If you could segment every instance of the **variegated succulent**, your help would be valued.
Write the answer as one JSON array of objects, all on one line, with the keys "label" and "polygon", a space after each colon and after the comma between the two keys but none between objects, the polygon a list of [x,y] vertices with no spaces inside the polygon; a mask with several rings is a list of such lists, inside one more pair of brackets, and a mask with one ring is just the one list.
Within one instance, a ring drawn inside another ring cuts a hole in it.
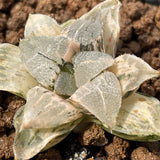
[{"label": "variegated succulent", "polygon": [[136,91],[144,81],[153,77],[158,77],[160,73],[152,68],[141,59],[133,55],[125,54],[114,59],[120,29],[119,24],[119,12],[120,4],[118,0],[106,0],[98,5],[88,13],[76,20],[71,20],[59,26],[55,20],[47,16],[39,14],[29,15],[25,28],[25,38],[20,41],[19,48],[10,44],[0,44],[0,89],[11,92],[26,99],[26,104],[17,111],[14,117],[14,125],[16,130],[16,134],[14,142],[14,149],[15,159],[29,159],[41,151],[48,149],[61,141],[80,123],[87,121],[96,122],[107,131],[126,139],[145,141],[154,141],[160,139],[160,102],[156,98],[143,95]]}]

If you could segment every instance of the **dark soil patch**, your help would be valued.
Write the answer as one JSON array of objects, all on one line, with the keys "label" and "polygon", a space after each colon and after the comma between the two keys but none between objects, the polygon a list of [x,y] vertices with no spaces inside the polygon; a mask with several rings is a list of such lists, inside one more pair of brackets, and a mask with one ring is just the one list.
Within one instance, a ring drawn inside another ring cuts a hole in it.
[{"label": "dark soil patch", "polygon": [[[51,149],[38,155],[32,159],[43,160],[53,160],[69,159],[79,160],[81,159],[96,160],[160,160],[160,141],[149,143],[143,143],[124,140],[105,132],[95,125],[91,125],[86,131],[80,135],[72,133],[62,142]],[[128,53],[137,55],[143,59],[155,69],[160,70],[160,7],[149,3],[143,3],[139,0],[123,0],[123,5],[121,9],[121,29],[119,45],[117,52],[117,55]],[[60,23],[72,18],[78,18],[103,0],[25,0],[0,0],[0,42],[5,42],[14,44],[18,44],[20,38],[23,38],[24,27],[29,13],[42,13],[55,18]],[[5,92],[0,92],[0,159],[14,159],[12,148],[14,136],[14,129],[12,123],[12,121],[14,114],[19,107],[25,103],[23,99]],[[158,98],[160,101],[160,78],[155,78],[145,82],[141,86],[140,91]],[[150,2],[160,2],[157,0],[147,1]],[[99,144],[99,147],[91,145],[95,144]]]}]

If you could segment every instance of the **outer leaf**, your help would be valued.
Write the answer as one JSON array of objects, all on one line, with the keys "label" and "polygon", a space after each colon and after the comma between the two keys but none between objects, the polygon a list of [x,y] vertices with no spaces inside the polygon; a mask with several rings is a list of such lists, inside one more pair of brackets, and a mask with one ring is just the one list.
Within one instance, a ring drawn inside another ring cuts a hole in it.
[{"label": "outer leaf", "polygon": [[80,18],[67,27],[68,28],[64,30],[64,34],[73,39],[80,44],[80,50],[83,51],[92,51],[94,50],[108,53],[113,56],[114,56],[116,50],[116,46],[119,36],[120,27],[119,24],[119,12],[120,4],[118,0],[108,0],[101,3],[92,9],[91,11],[84,15]]},{"label": "outer leaf", "polygon": [[160,138],[160,102],[156,98],[152,97],[145,96],[138,93],[136,93],[131,96],[123,101],[121,109],[117,119],[117,123],[115,127],[113,129],[115,133],[124,138],[127,139],[143,141],[152,141],[159,140]]},{"label": "outer leaf", "polygon": [[55,82],[54,89],[57,94],[67,96],[71,96],[77,89],[75,82],[74,74],[73,65],[70,63],[66,63],[61,69],[61,71],[56,81]]},{"label": "outer leaf", "polygon": [[74,65],[75,74],[74,72],[77,87],[79,87],[85,84],[85,83],[89,81],[99,74],[104,70],[106,69],[112,65],[114,61],[112,57],[108,54],[105,54],[101,52],[95,51],[81,52],[77,54],[72,58],[72,61]]},{"label": "outer leaf", "polygon": [[58,36],[58,37],[53,36],[51,37],[34,37],[30,39],[25,39],[20,42],[20,47],[22,55],[21,59],[25,64],[27,68],[34,78],[40,83],[46,87],[52,89],[54,85],[54,81],[56,80],[57,76],[60,72],[60,69],[58,65],[62,65],[63,63],[62,57],[68,52],[70,53],[70,41],[66,38],[62,36]]},{"label": "outer leaf", "polygon": [[26,24],[25,27],[24,35],[26,39],[27,38],[37,36],[46,36],[59,35],[61,32],[62,28],[57,23],[54,19],[46,15],[38,14],[30,14]]},{"label": "outer leaf", "polygon": [[[74,127],[72,128],[70,126],[66,125],[67,126],[61,126],[54,129],[53,128],[39,129],[25,129],[23,130],[15,136],[14,146],[14,150],[15,160],[19,160],[24,159],[22,160],[27,160],[31,158],[40,152],[49,148],[55,145],[64,139],[70,132]],[[74,120],[75,126],[79,123],[80,120]]]},{"label": "outer leaf", "polygon": [[141,59],[133,55],[125,54],[116,58],[113,66],[109,68],[109,71],[113,72],[116,75],[120,82],[122,89],[122,93],[125,98],[127,94],[128,96],[128,92],[131,92],[139,87],[141,83],[142,83],[148,79],[150,79],[154,77],[158,77],[160,74],[160,72],[155,70],[152,68],[145,62]]},{"label": "outer leaf", "polygon": [[58,143],[66,137],[70,132],[83,118],[82,114],[68,102],[63,99],[52,92],[40,87],[35,87],[28,92],[27,97],[27,101],[26,105],[17,112],[14,118],[14,123],[16,130],[16,134],[14,144],[14,149],[15,159],[19,160],[20,159],[25,159],[23,160],[29,159],[41,151],[45,150],[53,146]]},{"label": "outer leaf", "polygon": [[25,67],[22,63],[20,59],[20,52],[19,48],[13,45],[9,44],[0,44],[0,90],[8,91],[24,98],[26,97],[26,94],[29,89],[37,85],[39,85],[27,71]]},{"label": "outer leaf", "polygon": [[35,87],[28,92],[27,97],[27,102],[24,109],[24,115],[22,123],[22,129],[33,128],[55,128],[62,125],[70,123],[72,124],[73,121],[82,117],[82,115],[78,109],[64,99],[57,95],[53,92],[47,90],[41,87]]},{"label": "outer leaf", "polygon": [[78,105],[81,107],[83,111],[89,114],[92,114],[101,121],[107,126],[111,128],[115,125],[117,116],[121,105],[121,90],[120,85],[117,79],[113,73],[109,72],[104,72],[90,82],[87,83],[78,89],[70,98],[71,103],[75,103],[73,104]]}]

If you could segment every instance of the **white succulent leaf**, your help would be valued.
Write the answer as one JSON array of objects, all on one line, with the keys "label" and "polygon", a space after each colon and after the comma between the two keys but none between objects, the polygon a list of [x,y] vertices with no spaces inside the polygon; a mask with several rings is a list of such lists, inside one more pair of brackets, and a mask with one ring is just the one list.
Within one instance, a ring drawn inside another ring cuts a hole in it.
[{"label": "white succulent leaf", "polygon": [[30,90],[29,91],[27,95],[27,102],[24,109],[24,114],[22,124],[22,129],[37,128],[55,128],[62,125],[70,123],[71,123],[72,126],[73,121],[82,117],[82,113],[70,103],[64,99],[53,92],[48,90],[41,87],[35,87]]},{"label": "white succulent leaf", "polygon": [[111,128],[116,124],[116,120],[119,110],[121,106],[121,101],[122,97],[121,92],[121,88],[118,80],[114,74],[106,71],[107,72],[102,73],[90,82],[86,83],[82,86],[76,90],[76,91],[69,99],[70,102],[74,104],[78,107],[82,109],[83,112],[90,115],[92,114],[93,115],[99,120],[107,126]]},{"label": "white succulent leaf", "polygon": [[73,66],[71,63],[66,63],[61,67],[61,71],[60,74],[59,74],[57,79],[56,79],[54,87],[54,91],[59,95],[66,96],[71,96],[77,89],[75,81]]},{"label": "white succulent leaf", "polygon": [[4,44],[0,44],[0,90],[7,91],[17,95],[21,97],[25,98],[28,91],[30,89],[38,84],[34,78],[30,75],[26,69],[25,65],[21,62],[20,56],[20,52],[19,47],[9,44],[5,43]]},{"label": "white succulent leaf", "polygon": [[109,67],[113,65],[114,61],[112,57],[108,54],[96,51],[86,51],[78,53],[72,58],[72,62],[74,66],[74,73],[75,77],[76,85],[78,88],[88,82],[99,74],[103,71]]},{"label": "white succulent leaf", "polygon": [[40,14],[29,14],[29,16],[25,26],[24,35],[25,38],[28,38],[38,36],[48,36],[59,35],[61,33],[62,29],[62,27],[61,26],[57,24],[56,20],[55,20],[52,18],[46,15]]},{"label": "white succulent leaf", "polygon": [[14,142],[14,152],[16,160],[23,159],[29,159],[41,151],[45,150],[55,145],[65,138],[73,129],[83,118],[83,114],[76,108],[71,104],[64,99],[55,94],[55,93],[41,87],[35,87],[30,90],[27,95],[27,101],[26,105],[19,109],[14,118],[14,125],[16,129],[16,134]]},{"label": "white succulent leaf", "polygon": [[133,92],[145,81],[154,77],[158,77],[160,74],[160,72],[152,68],[144,61],[140,58],[137,57],[133,55],[127,54],[125,54],[115,58],[114,64],[109,68],[109,71],[113,72],[116,75],[120,82],[122,90],[122,94],[125,98],[126,97],[130,94],[129,93]]},{"label": "white succulent leaf", "polygon": [[75,40],[76,42],[80,44],[80,51],[92,51],[94,50],[103,52],[108,53],[114,57],[115,55],[116,47],[117,42],[119,38],[120,27],[119,22],[119,14],[120,2],[117,0],[106,0],[95,7],[90,11],[75,21],[74,21],[67,27],[66,27],[62,33],[66,35],[70,38]]},{"label": "white succulent leaf", "polygon": [[54,81],[56,80],[58,75],[60,72],[59,64],[60,65],[64,64],[63,63],[63,59],[62,59],[65,55],[68,59],[68,56],[70,56],[70,41],[66,38],[62,36],[56,36],[48,37],[42,36],[44,37],[34,37],[29,39],[25,39],[20,41],[21,57],[21,58],[23,62],[26,66],[28,70],[31,74],[39,83],[48,88],[52,89],[54,85]]},{"label": "white succulent leaf", "polygon": [[[55,145],[61,141],[70,133],[70,129],[64,129],[65,126],[61,126],[57,128],[51,128],[33,129],[25,129],[20,132],[21,133],[16,134],[14,142],[13,151],[14,149],[14,155],[16,160],[22,160],[20,159],[27,160],[31,158],[40,152],[45,150]],[[68,126],[67,124],[66,127]]]},{"label": "white succulent leaf", "polygon": [[118,115],[117,120],[116,126],[113,128],[113,132],[117,133],[120,137],[127,139],[139,141],[155,141],[160,139],[160,101],[157,99],[153,97],[146,96],[139,93],[136,93],[131,96],[127,98],[122,101],[122,106]]}]

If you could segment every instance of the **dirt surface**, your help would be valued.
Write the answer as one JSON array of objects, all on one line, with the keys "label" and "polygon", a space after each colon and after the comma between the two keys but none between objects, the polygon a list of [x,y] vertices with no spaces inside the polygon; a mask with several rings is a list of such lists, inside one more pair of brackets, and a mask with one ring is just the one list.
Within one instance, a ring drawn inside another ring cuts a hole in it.
[{"label": "dirt surface", "polygon": [[[51,149],[34,157],[33,159],[42,160],[70,160],[79,160],[83,159],[94,160],[155,160],[160,160],[160,141],[149,143],[143,143],[124,140],[103,131],[101,128],[94,124],[91,124],[84,132],[80,134],[71,133],[65,140]],[[119,45],[117,51],[117,55],[128,53],[137,55],[143,59],[155,69],[160,70],[160,7],[147,3],[143,3],[139,0],[123,0],[121,11],[121,29]],[[23,38],[24,27],[29,13],[42,13],[55,18],[60,23],[72,18],[77,18],[87,12],[97,4],[103,0],[28,0],[0,0],[0,42],[6,42],[14,44],[18,44],[20,38]],[[17,109],[25,103],[23,99],[5,92],[0,92],[0,159],[4,160],[7,159],[13,159],[13,153],[12,148],[14,136],[14,129],[12,123],[13,117]],[[140,86],[140,91],[158,98],[160,101],[160,78],[155,78],[145,82]],[[148,1],[149,2],[155,2],[153,1]]]}]

